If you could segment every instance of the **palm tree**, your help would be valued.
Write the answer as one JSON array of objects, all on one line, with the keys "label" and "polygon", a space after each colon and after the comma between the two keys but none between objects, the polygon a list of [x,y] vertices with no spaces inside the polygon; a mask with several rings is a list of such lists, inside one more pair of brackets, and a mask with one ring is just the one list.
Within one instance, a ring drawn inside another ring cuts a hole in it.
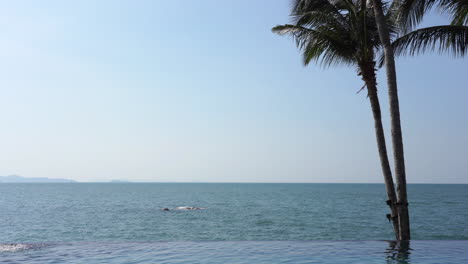
[{"label": "palm tree", "polygon": [[394,157],[395,175],[397,186],[397,202],[388,201],[393,210],[397,209],[398,217],[399,232],[397,236],[397,240],[410,240],[410,228],[407,193],[406,182],[406,175],[404,155],[403,139],[401,126],[398,94],[396,70],[394,55],[394,50],[391,44],[390,35],[385,18],[383,7],[381,0],[373,0],[372,2],[380,39],[383,45],[387,79],[388,92],[390,111],[392,144]]},{"label": "palm tree", "polygon": [[[306,66],[312,61],[327,66],[338,64],[343,64],[356,67],[366,87],[373,115],[378,151],[390,206],[392,212],[390,216],[395,233],[396,239],[399,239],[399,230],[396,207],[394,206],[397,202],[390,165],[388,159],[377,89],[376,74],[376,56],[382,47],[372,9],[368,7],[365,0],[294,0],[291,15],[294,23],[274,27],[272,31],[281,35],[288,35],[294,38],[298,47],[303,53],[303,61]],[[385,15],[385,22],[388,28],[388,34],[394,37],[395,29],[391,19],[392,13],[388,11]]]},{"label": "palm tree", "polygon": [[394,56],[408,53],[412,55],[425,51],[428,47],[433,49],[438,43],[439,51],[451,51],[455,55],[464,55],[468,41],[468,32],[467,28],[461,25],[468,23],[468,0],[395,0],[392,4],[392,8],[396,10],[394,19],[399,22],[399,26],[403,32],[409,31],[421,21],[424,15],[434,4],[438,4],[440,8],[443,12],[451,13],[452,19],[452,25],[431,27],[415,30],[399,38],[392,44],[391,43],[383,11],[382,0],[372,0],[375,15],[380,37],[384,47],[384,59],[386,68],[391,120],[392,138],[398,199],[396,204],[398,212],[399,226],[399,240],[410,240],[410,231],[406,185],[406,177],[403,144],[401,127],[396,73]]},{"label": "palm tree", "polygon": [[393,149],[395,165],[395,174],[397,185],[397,193],[398,197],[396,205],[398,210],[399,226],[399,240],[410,240],[410,231],[406,185],[406,177],[403,144],[401,127],[396,73],[394,56],[408,53],[412,55],[425,51],[428,47],[433,49],[438,43],[439,51],[450,51],[455,55],[464,55],[468,38],[468,33],[467,28],[461,25],[468,23],[468,0],[395,0],[392,4],[392,8],[399,12],[394,12],[395,18],[403,32],[409,31],[421,21],[424,15],[434,4],[438,4],[440,8],[443,12],[450,13],[452,17],[452,25],[432,27],[415,30],[402,37],[398,38],[392,45],[385,20],[383,5],[381,0],[372,0],[375,15],[380,37],[384,47],[384,59],[386,68],[390,110]]}]

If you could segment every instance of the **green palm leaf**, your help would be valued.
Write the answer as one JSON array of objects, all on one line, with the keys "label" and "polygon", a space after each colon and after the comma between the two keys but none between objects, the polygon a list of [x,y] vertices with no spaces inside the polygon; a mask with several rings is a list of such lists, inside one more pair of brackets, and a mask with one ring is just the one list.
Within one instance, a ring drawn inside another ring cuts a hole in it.
[{"label": "green palm leaf", "polygon": [[352,64],[354,61],[354,50],[352,46],[346,45],[347,43],[341,40],[338,35],[332,33],[335,32],[328,30],[317,30],[295,25],[280,25],[273,28],[272,31],[280,35],[289,35],[294,38],[299,49],[303,51],[303,61],[306,66],[312,61],[318,62],[324,66],[329,66],[342,63],[347,64]]},{"label": "green palm leaf", "polygon": [[398,12],[397,19],[403,30],[406,32],[417,26],[422,20],[429,10],[435,6],[437,6],[440,11],[449,15],[452,20],[452,25],[468,25],[468,0],[396,0],[393,5],[397,6]]},{"label": "green palm leaf", "polygon": [[422,20],[424,16],[433,6],[437,2],[434,0],[404,0],[400,1],[396,0],[394,2],[398,9],[396,18],[404,31],[407,32],[418,25]]},{"label": "green palm leaf", "polygon": [[425,52],[427,50],[438,50],[439,53],[448,52],[456,56],[464,56],[467,51],[468,45],[468,26],[458,26],[449,25],[445,26],[438,26],[419,29],[405,35],[399,38],[393,42],[394,51],[396,56],[408,54],[412,56],[418,54]]},{"label": "green palm leaf", "polygon": [[468,25],[468,0],[445,0],[443,3],[443,7],[445,11],[451,15],[453,19],[452,22],[453,25]]}]

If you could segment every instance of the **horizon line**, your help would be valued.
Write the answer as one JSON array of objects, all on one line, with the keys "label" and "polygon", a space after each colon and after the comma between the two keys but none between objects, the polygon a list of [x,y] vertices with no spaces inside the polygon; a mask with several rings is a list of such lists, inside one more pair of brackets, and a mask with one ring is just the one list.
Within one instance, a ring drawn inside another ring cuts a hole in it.
[{"label": "horizon line", "polygon": [[[199,181],[201,182],[187,181],[138,181],[118,180],[96,181],[80,181],[69,179],[65,180],[71,180],[71,182],[1,182],[0,180],[0,184],[17,183],[23,184],[32,183],[57,183],[61,184],[88,183],[110,183],[117,184],[134,183],[138,184],[147,183],[178,184],[176,183],[185,184],[189,183],[198,184],[380,184],[384,185],[386,183],[380,182],[207,182]],[[427,184],[438,185],[436,184],[445,185],[454,185],[459,184],[464,185],[468,185],[468,182],[464,183],[442,183],[420,182],[416,182],[412,183],[407,183],[408,185],[417,184]],[[53,179],[52,177],[47,179]]]}]

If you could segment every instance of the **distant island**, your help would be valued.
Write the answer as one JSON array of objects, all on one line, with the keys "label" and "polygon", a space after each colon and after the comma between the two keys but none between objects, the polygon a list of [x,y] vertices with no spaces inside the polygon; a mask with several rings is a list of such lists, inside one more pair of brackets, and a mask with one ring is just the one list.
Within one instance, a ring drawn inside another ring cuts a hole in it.
[{"label": "distant island", "polygon": [[41,177],[35,178],[29,178],[16,175],[10,175],[8,176],[0,176],[0,183],[75,183],[76,181],[68,179],[54,178]]},{"label": "distant island", "polygon": [[112,183],[130,183],[130,181],[126,180],[112,180],[108,182]]}]

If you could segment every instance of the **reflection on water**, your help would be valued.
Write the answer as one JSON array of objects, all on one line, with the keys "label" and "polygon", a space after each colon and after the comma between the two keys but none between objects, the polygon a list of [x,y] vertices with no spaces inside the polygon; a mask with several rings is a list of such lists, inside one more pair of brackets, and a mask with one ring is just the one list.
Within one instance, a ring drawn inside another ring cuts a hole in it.
[{"label": "reflection on water", "polygon": [[410,255],[412,250],[410,247],[410,242],[408,241],[400,241],[402,242],[394,241],[388,241],[389,244],[387,249],[385,253],[386,253],[386,257],[387,263],[392,264],[410,264]]}]

